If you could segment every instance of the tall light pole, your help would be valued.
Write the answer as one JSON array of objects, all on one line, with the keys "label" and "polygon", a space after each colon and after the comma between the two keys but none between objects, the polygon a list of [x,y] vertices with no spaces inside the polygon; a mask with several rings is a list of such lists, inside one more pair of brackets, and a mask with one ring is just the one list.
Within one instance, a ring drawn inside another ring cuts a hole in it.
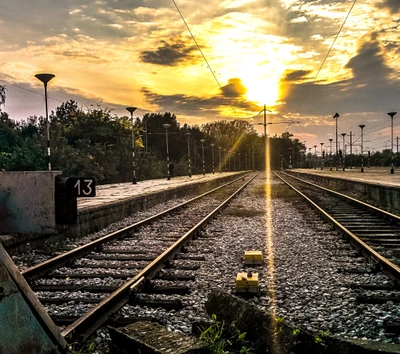
[{"label": "tall light pole", "polygon": [[200,141],[202,145],[202,163],[203,171],[203,175],[205,175],[205,165],[204,150],[204,145],[205,139],[200,139]]},{"label": "tall light pole", "polygon": [[220,173],[222,173],[222,166],[221,153],[222,147],[220,146],[218,147],[219,153],[219,165]]},{"label": "tall light pole", "polygon": [[345,170],[345,158],[346,152],[345,139],[346,133],[341,133],[341,134],[343,137],[343,144],[342,161],[343,162],[342,165],[343,165],[342,168],[344,172]]},{"label": "tall light pole", "polygon": [[135,142],[134,125],[133,112],[138,108],[136,107],[127,107],[126,110],[130,112],[131,116],[131,130],[132,150],[132,158],[133,156],[132,168],[133,176],[132,183],[135,184],[137,183],[136,175],[136,171],[135,152]]},{"label": "tall light pole", "polygon": [[394,165],[393,148],[393,117],[398,113],[396,112],[388,112],[390,113],[386,113],[391,117],[391,174],[394,174]]},{"label": "tall light pole", "polygon": [[331,138],[329,139],[330,145],[330,171],[332,171],[332,143],[333,139]]},{"label": "tall light pole", "polygon": [[210,146],[211,146],[212,154],[212,174],[214,174],[214,148],[215,144],[213,143],[211,143]]},{"label": "tall light pole", "polygon": [[233,171],[237,170],[236,169],[236,162],[235,155],[235,151],[232,151],[233,161]]},{"label": "tall light pole", "polygon": [[316,169],[317,163],[317,153],[316,148],[317,150],[317,145],[314,145],[314,151],[315,149],[314,153],[315,157],[314,155],[314,169]]},{"label": "tall light pole", "polygon": [[47,92],[47,83],[56,76],[52,74],[41,73],[43,74],[38,74],[34,76],[41,81],[44,85],[45,97],[45,105],[46,119],[47,139],[47,156],[48,170],[51,171],[51,162],[50,141],[50,131],[48,115],[48,111]]},{"label": "tall light pole", "polygon": [[363,161],[363,130],[365,126],[366,125],[362,124],[358,126],[361,128],[361,172],[364,172]]},{"label": "tall light pole", "polygon": [[335,127],[336,127],[335,139],[336,143],[335,159],[336,165],[336,170],[338,171],[339,164],[338,155],[338,122],[339,114],[337,113],[335,113],[333,117],[335,119],[336,119]]},{"label": "tall light pole", "polygon": [[223,165],[224,167],[223,166],[224,171],[227,171],[226,162],[226,150],[224,147],[223,152]]},{"label": "tall light pole", "polygon": [[190,148],[190,137],[191,133],[189,132],[185,134],[187,137],[188,156],[188,176],[191,177],[192,177],[191,169],[191,165]]},{"label": "tall light pole", "polygon": [[321,142],[320,144],[321,146],[321,170],[323,170],[324,166],[324,160],[323,147],[324,143]]},{"label": "tall light pole", "polygon": [[166,132],[166,143],[167,161],[167,169],[168,173],[167,176],[167,180],[170,180],[171,176],[170,175],[169,156],[168,136],[168,128],[172,127],[171,126],[171,124],[168,124],[166,123],[162,125],[165,128]]}]

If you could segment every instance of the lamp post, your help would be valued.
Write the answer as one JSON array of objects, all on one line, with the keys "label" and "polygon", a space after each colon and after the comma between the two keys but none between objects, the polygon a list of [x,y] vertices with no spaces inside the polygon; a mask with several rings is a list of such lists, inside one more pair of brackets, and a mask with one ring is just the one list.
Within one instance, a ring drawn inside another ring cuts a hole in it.
[{"label": "lamp post", "polygon": [[167,169],[168,173],[167,176],[167,180],[170,180],[171,176],[170,175],[169,156],[168,136],[168,128],[172,127],[171,126],[171,124],[168,124],[166,123],[162,125],[165,128],[166,132],[166,143],[167,161]]},{"label": "lamp post", "polygon": [[329,139],[330,145],[330,171],[332,171],[332,143],[333,139],[331,138]]},{"label": "lamp post", "polygon": [[237,170],[236,169],[236,162],[235,155],[235,151],[232,152],[233,158],[233,171]]},{"label": "lamp post", "polygon": [[341,134],[343,137],[343,144],[342,161],[342,166],[343,164],[342,168],[344,172],[345,170],[345,158],[346,152],[345,139],[346,133],[341,133]]},{"label": "lamp post", "polygon": [[44,85],[45,97],[45,105],[46,119],[47,139],[47,154],[48,170],[51,171],[51,163],[50,142],[50,131],[48,115],[47,91],[47,83],[56,76],[52,74],[41,73],[43,74],[38,74],[34,76],[41,81]]},{"label": "lamp post", "polygon": [[316,169],[317,163],[317,153],[316,148],[317,150],[317,145],[314,145],[314,169]]},{"label": "lamp post", "polygon": [[136,174],[135,152],[135,144],[134,127],[133,112],[138,108],[136,107],[127,107],[126,109],[131,115],[131,130],[132,150],[132,158],[133,156],[132,169],[133,175],[132,184],[136,184],[137,183]]},{"label": "lamp post", "polygon": [[226,164],[227,163],[226,160],[226,150],[224,147],[223,152],[223,162],[224,168],[223,166],[224,171],[227,171]]},{"label": "lamp post", "polygon": [[391,174],[394,174],[394,165],[393,148],[393,117],[398,113],[396,112],[388,112],[390,113],[386,113],[391,117]]},{"label": "lamp post", "polygon": [[191,133],[189,132],[185,134],[187,137],[188,154],[188,176],[191,177],[192,177],[191,169],[191,165],[190,148],[190,137]]},{"label": "lamp post", "polygon": [[363,130],[365,126],[366,125],[362,124],[358,126],[361,128],[361,172],[364,172],[363,161]]},{"label": "lamp post", "polygon": [[210,146],[211,146],[212,154],[212,174],[214,174],[214,148],[215,144],[213,143],[211,143]]},{"label": "lamp post", "polygon": [[241,171],[241,152],[238,152],[238,171]]},{"label": "lamp post", "polygon": [[200,141],[202,145],[202,163],[203,171],[203,175],[205,175],[205,166],[204,151],[204,145],[205,139],[200,139]]},{"label": "lamp post", "polygon": [[222,166],[221,153],[222,147],[220,146],[218,147],[219,153],[219,165],[220,173],[222,173]]},{"label": "lamp post", "polygon": [[336,169],[338,171],[339,164],[338,155],[338,122],[339,114],[337,113],[335,113],[333,117],[335,119],[336,119],[335,125],[336,129],[335,135],[336,147],[335,155]]},{"label": "lamp post", "polygon": [[323,170],[324,166],[324,160],[323,147],[324,143],[321,142],[320,144],[321,146],[321,170]]}]

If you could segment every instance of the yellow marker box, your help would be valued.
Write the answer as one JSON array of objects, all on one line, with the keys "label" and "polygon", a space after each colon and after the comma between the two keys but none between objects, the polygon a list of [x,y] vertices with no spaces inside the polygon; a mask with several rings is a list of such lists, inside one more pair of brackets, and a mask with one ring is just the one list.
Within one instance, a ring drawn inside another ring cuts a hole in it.
[{"label": "yellow marker box", "polygon": [[248,265],[255,264],[262,264],[263,262],[263,256],[261,251],[251,250],[249,251],[245,251],[244,260],[244,264]]},{"label": "yellow marker box", "polygon": [[238,273],[236,278],[235,287],[236,292],[247,293],[258,293],[259,291],[259,282],[258,273],[248,273],[242,272],[244,273]]}]

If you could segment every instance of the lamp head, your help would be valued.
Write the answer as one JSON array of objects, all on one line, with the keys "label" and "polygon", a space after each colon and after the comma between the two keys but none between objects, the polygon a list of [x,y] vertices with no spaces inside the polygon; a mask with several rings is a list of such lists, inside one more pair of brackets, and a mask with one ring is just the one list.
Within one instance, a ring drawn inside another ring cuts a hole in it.
[{"label": "lamp head", "polygon": [[43,74],[38,74],[34,76],[38,79],[45,85],[53,78],[56,76],[52,74],[42,73]]},{"label": "lamp head", "polygon": [[387,113],[392,119],[397,113],[398,112],[396,112],[391,112]]},{"label": "lamp head", "polygon": [[166,129],[170,128],[171,126],[171,124],[166,123],[161,125]]},{"label": "lamp head", "polygon": [[361,128],[362,129],[367,125],[362,124],[358,126]]},{"label": "lamp head", "polygon": [[127,107],[126,110],[130,112],[132,115],[133,113],[137,108],[138,107]]},{"label": "lamp head", "polygon": [[205,141],[205,139],[200,139],[200,142],[204,143]]},{"label": "lamp head", "polygon": [[339,114],[337,113],[335,113],[333,117],[334,118],[339,118]]}]

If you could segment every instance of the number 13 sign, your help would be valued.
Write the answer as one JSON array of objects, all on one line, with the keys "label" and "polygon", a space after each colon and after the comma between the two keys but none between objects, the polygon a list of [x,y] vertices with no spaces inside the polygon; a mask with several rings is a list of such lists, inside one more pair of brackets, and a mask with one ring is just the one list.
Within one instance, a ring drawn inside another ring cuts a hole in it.
[{"label": "number 13 sign", "polygon": [[69,177],[67,180],[66,184],[67,194],[77,197],[96,197],[95,178],[87,177]]}]

